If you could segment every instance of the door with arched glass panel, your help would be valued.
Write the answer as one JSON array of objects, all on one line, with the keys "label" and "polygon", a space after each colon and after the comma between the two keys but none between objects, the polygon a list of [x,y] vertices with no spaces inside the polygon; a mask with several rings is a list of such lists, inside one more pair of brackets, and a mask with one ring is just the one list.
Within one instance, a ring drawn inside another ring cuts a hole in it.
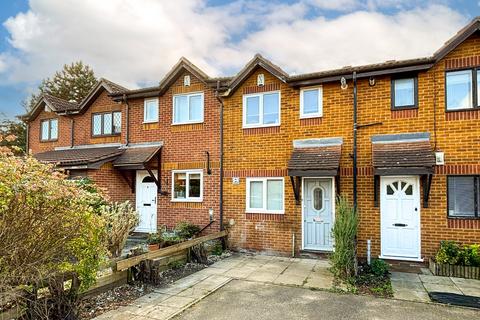
[{"label": "door with arched glass panel", "polygon": [[[157,228],[157,186],[154,180],[145,169],[137,171],[136,184],[136,206],[140,219],[138,227],[136,229],[137,232],[147,232],[151,233],[156,232]],[[154,176],[157,176],[156,171]]]},{"label": "door with arched glass panel", "polygon": [[303,248],[309,250],[314,250],[331,251],[333,248],[333,242],[331,233],[333,225],[333,179],[329,178],[305,178],[303,182],[303,192],[302,196],[303,208]]},{"label": "door with arched glass panel", "polygon": [[411,259],[416,260],[420,258],[420,210],[419,187],[418,177],[381,177],[381,250],[384,257]]}]

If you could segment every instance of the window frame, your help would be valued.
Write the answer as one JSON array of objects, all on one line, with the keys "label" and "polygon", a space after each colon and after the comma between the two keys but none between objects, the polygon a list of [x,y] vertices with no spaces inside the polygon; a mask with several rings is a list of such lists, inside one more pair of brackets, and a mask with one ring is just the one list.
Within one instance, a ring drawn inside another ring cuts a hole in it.
[{"label": "window frame", "polygon": [[[143,123],[157,123],[159,120],[159,98],[157,97],[153,98],[145,98],[144,101],[144,108],[143,112],[144,114],[144,118]],[[147,104],[152,101],[157,103],[156,104],[157,111],[156,118],[154,119],[147,119]]]},{"label": "window frame", "polygon": [[[478,91],[477,79],[477,75],[480,71],[480,67],[470,67],[466,68],[447,70],[444,73],[444,92],[445,108],[445,112],[454,112],[463,111],[476,110],[480,109],[480,101],[478,97],[477,89]],[[472,96],[472,108],[450,109],[448,109],[447,85],[447,74],[449,73],[463,71],[467,71],[469,70],[472,74],[472,86],[471,90]]]},{"label": "window frame", "polygon": [[[40,137],[40,142],[53,142],[58,141],[59,131],[59,119],[57,118],[50,118],[46,119],[42,119],[40,122],[40,132],[39,139]],[[58,122],[57,123],[57,137],[52,139],[51,135],[52,129],[52,125],[50,124],[54,121]],[[48,122],[48,137],[47,139],[43,139],[43,123],[46,123],[44,122]]]},{"label": "window frame", "polygon": [[[409,75],[404,75],[391,77],[391,110],[396,111],[394,110],[414,109],[418,109],[418,75],[416,74],[407,74]],[[400,106],[396,106],[395,103],[395,81],[400,80],[407,80],[409,79],[413,79],[414,81],[414,104],[412,105]]]},{"label": "window frame", "polygon": [[[171,202],[203,202],[203,176],[203,169],[189,169],[187,170],[172,170],[171,197]],[[175,174],[179,174],[180,173],[185,173],[186,175],[186,188],[185,192],[186,196],[185,198],[175,198],[174,190],[175,186],[174,182],[175,180]],[[189,191],[190,187],[189,183],[190,177],[189,179],[190,174],[200,174],[200,197],[198,198],[194,197],[196,198],[189,197]]]},{"label": "window frame", "polygon": [[[454,219],[473,220],[480,219],[479,201],[480,195],[480,175],[446,175],[446,197],[447,201],[446,203],[447,219]],[[449,191],[450,177],[474,177],[474,216],[460,216],[450,215],[449,208],[450,196]]]},{"label": "window frame", "polygon": [[[203,123],[204,121],[204,115],[205,105],[204,92],[202,91],[196,91],[198,92],[193,92],[176,94],[172,95],[172,125],[177,125],[194,124]],[[190,98],[191,96],[195,96],[200,94],[201,98],[201,106],[202,104],[201,113],[201,119],[199,120],[190,120],[182,122],[175,122],[175,97],[182,96],[186,96],[187,98],[188,107],[188,111],[190,111]]]},{"label": "window frame", "polygon": [[[316,86],[312,87],[307,87],[301,88],[300,93],[300,119],[318,118],[323,117],[323,86]],[[304,112],[304,97],[303,95],[305,91],[311,91],[315,89],[318,91],[318,112],[314,113],[306,114]]]},{"label": "window frame", "polygon": [[[255,213],[276,214],[285,214],[285,181],[284,177],[251,177],[246,179],[246,198],[245,213]],[[282,181],[282,210],[267,210],[267,196],[268,192],[267,187],[267,183],[269,180]],[[262,209],[256,208],[250,208],[250,182],[262,182],[263,194],[264,196],[262,200]]]},{"label": "window frame", "polygon": [[[91,137],[102,137],[117,136],[121,135],[122,131],[122,126],[123,118],[122,111],[120,110],[114,110],[116,111],[100,112],[96,112],[91,114]],[[104,116],[105,115],[110,113],[111,117],[111,133],[104,134]],[[101,121],[100,134],[95,134],[94,131],[94,118],[97,114],[101,116]],[[114,114],[116,113],[120,113],[120,117],[121,123],[120,128],[120,132],[115,132],[114,129]]]},{"label": "window frame", "polygon": [[[281,90],[275,90],[271,91],[262,92],[258,93],[244,94],[242,98],[242,128],[247,129],[251,128],[272,127],[276,127],[281,125]],[[263,103],[263,99],[264,95],[272,94],[274,93],[278,93],[278,123],[268,124],[263,124],[263,110],[264,108]],[[259,97],[259,120],[262,120],[257,124],[246,124],[247,117],[246,110],[247,112],[246,104],[247,98],[251,97]]]}]

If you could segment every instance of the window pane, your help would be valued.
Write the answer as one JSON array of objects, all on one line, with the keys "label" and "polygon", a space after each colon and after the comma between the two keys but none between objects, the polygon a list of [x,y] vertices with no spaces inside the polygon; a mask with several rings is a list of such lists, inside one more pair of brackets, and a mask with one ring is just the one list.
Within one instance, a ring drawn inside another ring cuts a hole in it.
[{"label": "window pane", "polygon": [[200,198],[200,194],[201,176],[199,173],[195,173],[194,175],[193,173],[189,175],[189,197],[194,198]]},{"label": "window pane", "polygon": [[145,115],[144,120],[147,121],[157,121],[158,119],[158,100],[150,100],[146,102],[145,107]]},{"label": "window pane", "polygon": [[412,106],[415,104],[414,79],[398,79],[394,81],[394,98],[395,96],[394,106],[398,107],[407,106]]},{"label": "window pane", "polygon": [[101,133],[101,120],[102,118],[100,114],[97,114],[93,116],[93,125],[92,123],[93,129],[92,128],[93,135],[100,135]]},{"label": "window pane", "polygon": [[448,210],[450,216],[474,216],[474,177],[454,176],[456,177],[448,177]]},{"label": "window pane", "polygon": [[259,117],[260,112],[259,107],[259,102],[260,98],[257,96],[253,97],[247,97],[246,100],[246,124],[258,124],[260,120]]},{"label": "window pane", "polygon": [[114,112],[113,115],[113,132],[116,133],[120,133],[121,131],[121,112]]},{"label": "window pane", "polygon": [[272,94],[265,94],[263,98],[263,123],[266,124],[272,124],[279,123],[279,95],[278,93],[274,93]]},{"label": "window pane", "polygon": [[185,199],[186,197],[186,174],[184,173],[175,173],[174,176],[174,198],[177,199]]},{"label": "window pane", "polygon": [[307,90],[303,91],[303,114],[307,115],[310,114],[314,114],[319,112],[319,107],[318,103],[319,99],[319,93],[318,89],[314,89],[312,90]]},{"label": "window pane", "polygon": [[41,139],[44,140],[48,140],[49,138],[49,121],[44,121],[42,122],[41,135]]},{"label": "window pane", "polygon": [[202,96],[200,95],[189,96],[190,101],[189,120],[192,121],[201,121],[202,119],[202,112],[203,108],[202,101]]},{"label": "window pane", "polygon": [[250,182],[250,208],[254,208],[261,209],[263,208],[263,182],[259,181],[254,181]]},{"label": "window pane", "polygon": [[50,139],[55,140],[58,138],[58,121],[57,119],[53,119],[51,120],[50,121]]},{"label": "window pane", "polygon": [[110,113],[105,113],[107,114],[103,114],[103,134],[111,134],[112,132],[112,114]]},{"label": "window pane", "polygon": [[278,180],[267,180],[267,210],[277,210],[275,211],[283,210],[283,185],[282,181]]},{"label": "window pane", "polygon": [[447,109],[451,110],[468,108],[472,108],[472,70],[463,70],[465,71],[448,72],[446,76],[447,104]]},{"label": "window pane", "polygon": [[174,101],[174,123],[180,123],[188,121],[188,100],[187,96],[175,96]]}]

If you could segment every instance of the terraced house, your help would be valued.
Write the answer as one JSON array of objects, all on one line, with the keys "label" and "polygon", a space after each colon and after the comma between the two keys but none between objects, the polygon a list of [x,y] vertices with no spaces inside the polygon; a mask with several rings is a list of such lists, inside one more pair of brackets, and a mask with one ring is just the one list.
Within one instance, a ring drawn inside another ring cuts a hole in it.
[{"label": "terraced house", "polygon": [[303,251],[328,252],[335,248],[331,233],[335,217],[335,196],[343,193],[357,206],[360,217],[358,240],[360,256],[365,256],[369,239],[372,255],[395,260],[421,261],[435,254],[441,240],[454,240],[464,243],[480,242],[480,157],[477,151],[480,145],[480,72],[480,18],[476,18],[431,56],[427,57],[297,75],[290,75],[260,55],[256,56],[233,78],[210,78],[184,58],[164,77],[159,86],[137,90],[128,90],[103,79],[82,103],[77,105],[45,95],[29,117],[29,145],[36,157],[68,169],[71,175],[87,175],[108,188],[113,199],[134,199],[143,219],[137,231],[154,232],[160,224],[172,225],[177,221],[186,219],[203,226],[215,220],[211,228],[228,227],[231,247],[289,254]]}]

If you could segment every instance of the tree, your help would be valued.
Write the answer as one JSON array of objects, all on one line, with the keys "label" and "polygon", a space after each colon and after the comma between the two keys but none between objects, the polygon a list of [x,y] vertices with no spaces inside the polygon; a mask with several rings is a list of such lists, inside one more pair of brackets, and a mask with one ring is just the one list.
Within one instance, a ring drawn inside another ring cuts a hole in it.
[{"label": "tree", "polygon": [[0,137],[11,137],[7,139],[0,139],[0,146],[10,148],[16,155],[20,155],[26,153],[26,127],[24,123],[17,120],[4,119],[0,123]]},{"label": "tree", "polygon": [[25,109],[30,112],[42,94],[49,94],[64,99],[68,101],[81,102],[96,83],[97,81],[93,71],[90,66],[86,65],[81,61],[71,63],[70,65],[65,64],[62,70],[56,72],[52,78],[47,78],[42,81],[38,88],[38,93],[34,93],[26,100],[22,103]]}]

